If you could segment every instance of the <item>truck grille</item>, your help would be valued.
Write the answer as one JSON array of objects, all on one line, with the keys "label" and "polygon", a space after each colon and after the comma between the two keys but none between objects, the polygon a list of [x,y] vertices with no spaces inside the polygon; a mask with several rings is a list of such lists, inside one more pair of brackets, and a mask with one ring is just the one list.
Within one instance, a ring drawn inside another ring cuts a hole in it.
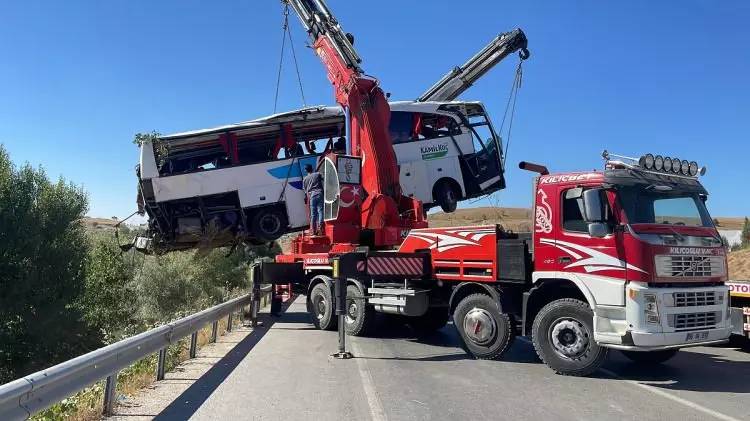
[{"label": "truck grille", "polygon": [[674,307],[685,307],[708,306],[717,304],[717,296],[715,291],[698,291],[694,292],[677,292],[673,293],[674,303]]},{"label": "truck grille", "polygon": [[683,256],[659,255],[655,257],[656,271],[658,276],[663,277],[710,277],[723,276],[725,273],[725,262],[723,256]]},{"label": "truck grille", "polygon": [[721,321],[721,312],[700,312],[698,313],[676,314],[669,316],[669,326],[677,329],[693,329],[713,326]]}]

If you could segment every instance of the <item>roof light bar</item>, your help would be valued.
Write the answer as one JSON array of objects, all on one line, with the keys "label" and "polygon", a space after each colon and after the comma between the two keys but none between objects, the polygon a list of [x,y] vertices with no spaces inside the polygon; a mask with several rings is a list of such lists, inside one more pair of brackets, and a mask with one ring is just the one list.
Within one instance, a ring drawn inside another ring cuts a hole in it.
[{"label": "roof light bar", "polygon": [[654,155],[649,153],[642,156],[638,160],[638,167],[651,171],[663,172],[665,173],[690,177],[696,177],[705,174],[706,168],[704,167],[701,168],[696,161],[688,161],[673,157],[664,157],[660,155]]},{"label": "roof light bar", "polygon": [[637,158],[611,153],[606,150],[602,152],[602,156],[606,162],[605,169],[625,168],[636,169],[640,168],[645,170],[689,177],[695,177],[705,175],[706,171],[706,167],[700,167],[696,161],[681,160],[678,158],[659,155],[647,154]]}]

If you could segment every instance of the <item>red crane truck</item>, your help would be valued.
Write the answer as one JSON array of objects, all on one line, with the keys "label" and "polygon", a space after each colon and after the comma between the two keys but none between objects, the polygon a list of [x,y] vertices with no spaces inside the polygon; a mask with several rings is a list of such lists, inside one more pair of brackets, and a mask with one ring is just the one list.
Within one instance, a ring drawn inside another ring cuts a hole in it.
[{"label": "red crane truck", "polygon": [[[322,0],[288,0],[312,38],[313,48],[326,68],[338,101],[347,114],[347,154],[328,154],[321,164],[324,181],[325,236],[316,236],[306,231],[293,241],[292,250],[254,268],[254,279],[261,282],[302,284],[306,288],[308,308],[314,324],[321,329],[336,329],[335,303],[347,333],[361,336],[374,327],[374,312],[400,315],[417,330],[440,329],[451,317],[469,353],[480,359],[500,358],[518,334],[530,336],[541,359],[558,374],[589,375],[603,363],[609,349],[619,349],[636,362],[662,362],[673,356],[682,347],[724,342],[730,334],[725,250],[704,204],[708,194],[698,180],[698,163],[647,154],[639,160],[607,157],[605,170],[550,175],[544,166],[522,163],[520,167],[539,172],[534,185],[534,231],[526,235],[513,233],[496,226],[427,228],[420,202],[400,195],[398,170],[388,133],[388,104],[375,79],[364,75],[350,34],[345,34]],[[345,299],[335,300],[334,285],[346,284]]]}]

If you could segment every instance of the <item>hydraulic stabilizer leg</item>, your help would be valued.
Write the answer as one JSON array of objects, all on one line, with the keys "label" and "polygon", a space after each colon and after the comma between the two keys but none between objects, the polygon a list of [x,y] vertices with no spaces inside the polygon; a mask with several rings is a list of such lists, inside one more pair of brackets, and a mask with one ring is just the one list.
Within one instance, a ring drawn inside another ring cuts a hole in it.
[{"label": "hydraulic stabilizer leg", "polygon": [[347,294],[346,281],[344,278],[339,276],[335,280],[335,290],[336,314],[338,317],[338,332],[339,336],[338,349],[337,353],[332,354],[332,357],[339,359],[351,359],[353,356],[350,352],[346,351],[346,325],[345,327],[346,319],[346,292]]}]

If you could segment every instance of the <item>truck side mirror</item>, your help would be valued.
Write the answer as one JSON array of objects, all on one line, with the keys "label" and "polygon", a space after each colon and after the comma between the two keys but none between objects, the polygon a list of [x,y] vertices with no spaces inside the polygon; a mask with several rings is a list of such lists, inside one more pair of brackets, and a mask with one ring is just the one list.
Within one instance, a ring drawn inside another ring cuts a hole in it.
[{"label": "truck side mirror", "polygon": [[601,195],[600,196],[601,189],[590,189],[583,192],[584,216],[585,220],[590,223],[599,222],[603,222]]},{"label": "truck side mirror", "polygon": [[603,238],[610,232],[606,223],[600,222],[593,222],[588,224],[588,231],[590,236],[597,238]]}]

